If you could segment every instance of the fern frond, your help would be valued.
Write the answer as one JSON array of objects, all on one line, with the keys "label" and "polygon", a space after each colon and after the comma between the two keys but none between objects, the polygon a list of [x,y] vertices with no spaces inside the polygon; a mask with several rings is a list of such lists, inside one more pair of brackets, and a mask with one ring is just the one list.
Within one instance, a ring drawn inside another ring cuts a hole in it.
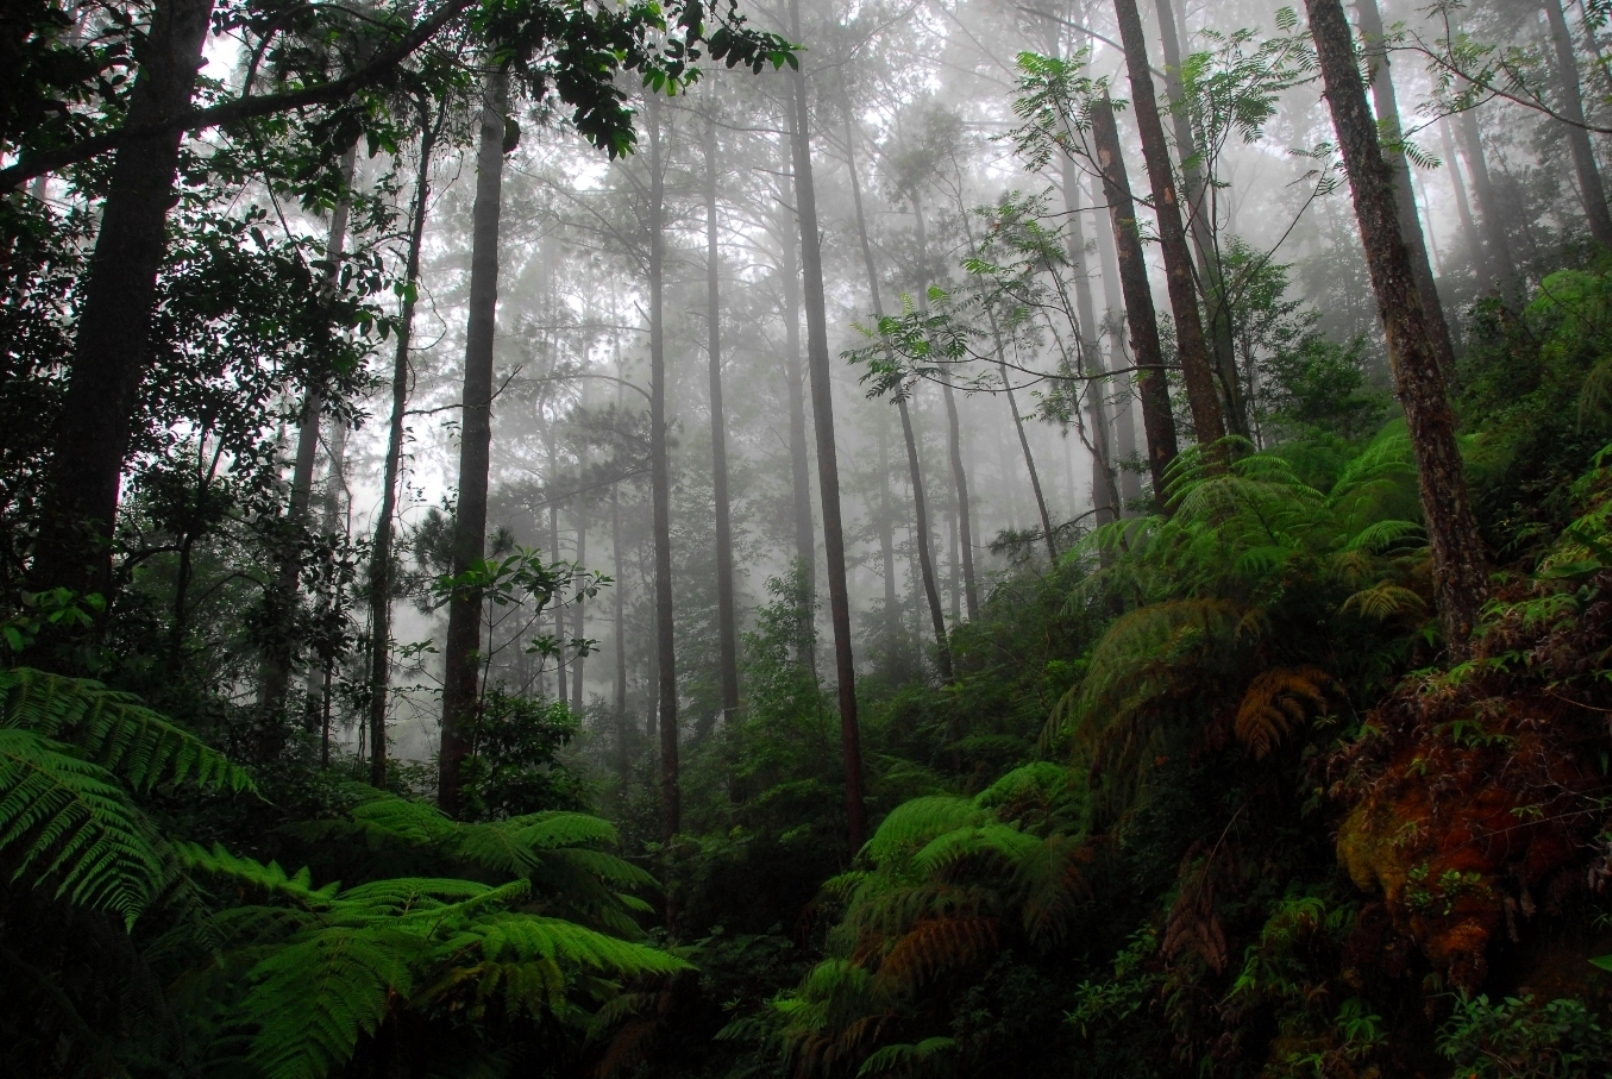
[{"label": "fern frond", "polygon": [[291,899],[310,909],[327,909],[339,890],[339,882],[332,882],[319,889],[312,888],[310,871],[305,866],[294,875],[287,875],[280,865],[273,861],[265,865],[251,858],[234,855],[216,842],[210,852],[198,844],[180,843],[174,846],[180,859],[186,867],[229,879],[238,886],[252,888],[269,894]]},{"label": "fern frond", "polygon": [[1090,861],[1090,852],[1084,840],[1074,836],[1058,835],[1049,837],[1022,855],[1015,871],[1013,885],[1020,906],[1022,926],[1032,943],[1042,946],[1057,944],[1064,939],[1080,910],[1082,903],[1093,894],[1082,867]]},{"label": "fern frond", "polygon": [[93,680],[69,678],[25,668],[0,671],[0,721],[6,728],[23,729],[78,747],[87,758],[101,765],[136,790],[147,790],[161,782],[190,782],[207,789],[256,790],[250,776],[223,755],[141,703],[132,695],[114,691]]},{"label": "fern frond", "polygon": [[877,862],[886,862],[922,847],[937,835],[962,827],[986,823],[991,816],[968,799],[946,795],[934,795],[909,800],[897,806],[883,821],[863,849],[863,854]]},{"label": "fern frond", "polygon": [[1382,581],[1372,587],[1355,592],[1346,599],[1341,608],[1345,611],[1355,610],[1365,617],[1381,620],[1403,613],[1419,613],[1426,610],[1426,601],[1415,591],[1388,581]]},{"label": "fern frond", "polygon": [[931,919],[921,922],[897,942],[881,963],[875,978],[875,985],[888,991],[909,991],[926,983],[940,973],[974,965],[998,949],[998,928],[996,920],[988,916]]},{"label": "fern frond", "polygon": [[586,814],[555,811],[516,818],[503,822],[503,826],[511,830],[524,845],[540,850],[595,845],[612,847],[619,844],[619,835],[615,825],[603,819]]},{"label": "fern frond", "polygon": [[117,912],[130,927],[158,892],[166,876],[163,856],[148,824],[107,770],[78,756],[73,748],[29,730],[0,727],[0,850],[16,864],[10,879],[36,887],[55,883],[55,894],[81,906]]},{"label": "fern frond", "polygon": [[913,866],[924,873],[937,874],[963,860],[982,855],[995,856],[1010,865],[1015,865],[1033,848],[1042,842],[1035,837],[1010,826],[992,823],[977,827],[959,829],[937,836],[913,856]]},{"label": "fern frond", "polygon": [[882,1047],[867,1058],[857,1072],[858,1077],[889,1074],[893,1072],[910,1073],[936,1071],[938,1065],[957,1049],[957,1042],[950,1037],[934,1036],[915,1043],[898,1043]]},{"label": "fern frond", "polygon": [[1326,692],[1337,684],[1330,674],[1315,667],[1269,669],[1256,675],[1245,691],[1235,721],[1235,735],[1259,759],[1264,758],[1277,743],[1305,720],[1309,710],[1322,711],[1327,707]]}]

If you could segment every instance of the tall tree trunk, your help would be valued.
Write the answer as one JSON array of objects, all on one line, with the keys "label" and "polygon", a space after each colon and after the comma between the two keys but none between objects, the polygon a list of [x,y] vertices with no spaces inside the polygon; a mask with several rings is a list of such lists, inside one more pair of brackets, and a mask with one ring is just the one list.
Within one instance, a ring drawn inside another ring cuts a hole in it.
[{"label": "tall tree trunk", "polygon": [[[949,372],[941,378],[947,421],[949,462],[952,474],[955,503],[954,521],[961,547],[962,582],[968,616],[971,621],[978,617],[978,602],[973,557],[971,512],[966,472],[964,468],[959,419],[951,378]],[[920,268],[919,306],[922,312],[928,314],[927,235],[921,200],[915,195],[913,202]],[[958,565],[957,551],[954,544],[952,564],[954,575]]]},{"label": "tall tree trunk", "polygon": [[[158,276],[166,249],[165,222],[172,203],[182,131],[130,142],[116,152],[92,258],[68,382],[55,434],[31,576],[37,589],[67,587],[77,592],[111,593],[111,553],[122,469],[128,449],[140,387],[151,361],[151,332]],[[138,58],[139,63],[124,129],[159,128],[189,109],[212,9],[212,0],[159,0]]]},{"label": "tall tree trunk", "polygon": [[1153,197],[1153,207],[1165,265],[1168,292],[1175,321],[1177,352],[1187,391],[1197,442],[1207,448],[1224,439],[1225,431],[1210,358],[1201,319],[1190,251],[1186,240],[1170,157],[1158,110],[1145,39],[1136,0],[1114,0],[1132,93],[1132,102]]},{"label": "tall tree trunk", "polygon": [[1165,65],[1164,74],[1188,214],[1188,224],[1197,258],[1198,277],[1209,322],[1209,341],[1224,401],[1226,422],[1232,433],[1245,438],[1249,436],[1248,416],[1236,362],[1231,308],[1225,292],[1208,191],[1197,158],[1198,152],[1190,117],[1186,110],[1181,51],[1176,12],[1171,0],[1155,0]]},{"label": "tall tree trunk", "polygon": [[1494,275],[1503,301],[1511,305],[1520,301],[1520,282],[1497,191],[1491,179],[1475,110],[1469,109],[1460,114],[1458,125],[1468,173],[1473,183],[1473,193],[1488,245],[1488,255],[1495,267]]},{"label": "tall tree trunk", "polygon": [[1571,35],[1559,0],[1539,0],[1548,22],[1556,56],[1556,71],[1561,113],[1567,121],[1562,125],[1573,157],[1578,188],[1592,236],[1601,246],[1612,248],[1612,218],[1588,133],[1584,126],[1585,119],[1576,59]]},{"label": "tall tree trunk", "polygon": [[720,683],[724,724],[737,720],[740,701],[733,556],[721,360],[718,227],[717,222],[717,150],[715,114],[708,115],[705,132],[707,256],[708,344],[710,411],[713,462]]},{"label": "tall tree trunk", "polygon": [[[552,421],[548,425],[547,441],[548,445],[549,471],[547,490],[549,537],[549,562],[562,560],[559,522],[559,468],[554,429],[556,424]],[[560,703],[569,701],[569,659],[564,646],[567,616],[563,603],[556,597],[552,612],[555,640],[560,646],[555,665],[556,689],[555,700]]]},{"label": "tall tree trunk", "polygon": [[[628,670],[625,640],[625,582],[622,552],[621,517],[619,490],[621,481],[617,480],[611,487],[611,528],[613,569],[612,606],[615,677],[613,700],[617,730],[618,770],[624,801],[630,776],[630,755],[629,724],[627,712],[627,692]],[[618,386],[618,415],[620,408],[620,394]]]},{"label": "tall tree trunk", "polygon": [[1443,151],[1456,203],[1464,241],[1475,277],[1481,282],[1486,282],[1489,288],[1499,289],[1499,283],[1485,257],[1483,243],[1470,208],[1466,188],[1461,175],[1459,160],[1447,118],[1441,118],[1439,124]]},{"label": "tall tree trunk", "polygon": [[402,307],[397,327],[391,387],[391,406],[383,471],[383,484],[369,565],[368,584],[371,630],[369,665],[368,726],[371,751],[370,783],[384,789],[386,773],[386,719],[388,714],[391,667],[391,602],[394,585],[393,547],[398,485],[405,438],[405,422],[411,369],[409,359],[430,182],[432,155],[442,120],[422,105],[419,112],[422,127],[418,166],[410,209],[410,227],[403,282]]},{"label": "tall tree trunk", "polygon": [[1119,282],[1123,296],[1142,415],[1155,501],[1161,513],[1168,510],[1166,473],[1179,451],[1162,356],[1162,349],[1136,212],[1111,105],[1106,98],[1094,103],[1091,115],[1092,133],[1109,214],[1116,255]]},{"label": "tall tree trunk", "polygon": [[900,605],[896,585],[892,503],[890,487],[890,469],[888,449],[887,425],[881,421],[878,426],[877,458],[880,488],[878,531],[884,582],[884,610],[891,647],[894,648],[901,634]]},{"label": "tall tree trunk", "polygon": [[[1409,160],[1401,150],[1395,147],[1388,150],[1387,159],[1392,178],[1400,231],[1403,237],[1441,368],[1447,380],[1453,380],[1455,372],[1455,353],[1451,333],[1438,292],[1417,208]],[[1376,0],[1357,0],[1362,38],[1371,78],[1371,91],[1377,122],[1385,135],[1396,142],[1402,138],[1402,130],[1382,21]]]},{"label": "tall tree trunk", "polygon": [[[817,450],[826,565],[835,650],[842,746],[845,770],[849,838],[853,852],[860,849],[866,837],[866,817],[851,628],[832,403],[832,385],[821,252],[811,161],[808,88],[803,68],[791,76],[795,117],[793,146],[796,205],[800,225],[810,381]],[[800,40],[799,0],[789,0],[793,39]]]},{"label": "tall tree trunk", "polygon": [[[951,683],[954,679],[944,617],[930,549],[931,532],[927,510],[927,500],[908,402],[909,390],[905,384],[897,390],[896,402],[901,421],[912,488],[915,523],[914,539],[924,595],[928,605],[936,640],[937,664],[944,682]],[[848,110],[846,116],[846,141],[847,163],[860,243],[875,319],[883,319],[881,291],[866,224],[855,157],[855,132]]]},{"label": "tall tree trunk", "polygon": [[[659,97],[646,94],[650,181],[649,212],[649,253],[651,396],[651,474],[655,577],[655,610],[658,699],[658,725],[661,756],[662,840],[670,844],[680,830],[679,738],[670,516],[670,493],[664,313],[664,181]],[[667,918],[669,931],[675,924],[675,915],[668,899]]]},{"label": "tall tree trunk", "polygon": [[[584,682],[585,657],[579,650],[575,655],[571,684],[571,711],[580,718],[585,704]],[[586,567],[586,549],[587,521],[583,502],[579,494],[575,508],[577,536],[576,545],[576,563]],[[582,640],[585,633],[585,607],[583,599],[578,597],[572,606],[572,640]]]},{"label": "tall tree trunk", "polygon": [[[1135,381],[1127,369],[1129,365],[1118,329],[1125,317],[1113,230],[1099,225],[1095,230],[1102,273],[1105,310],[1104,322],[1113,330],[1109,334],[1109,370],[1114,372],[1115,393],[1113,401],[1114,421],[1114,447],[1120,461],[1132,461],[1138,456],[1135,421]],[[1141,497],[1141,480],[1138,472],[1128,467],[1118,473],[1120,517],[1134,516],[1134,505]],[[1101,202],[1101,181],[1093,178],[1093,203]]]},{"label": "tall tree trunk", "polygon": [[[780,231],[782,238],[781,272],[783,287],[786,392],[789,412],[789,445],[796,561],[804,576],[806,640],[813,640],[815,633],[815,555],[809,474],[810,466],[806,432],[805,374],[800,335],[801,306],[800,275],[798,260],[798,231],[793,210],[786,204],[786,197],[780,192]],[[816,672],[815,650],[808,644],[799,658]],[[795,119],[794,110],[790,107],[788,121],[791,134],[791,151],[785,154],[786,159],[792,155]],[[791,174],[792,164],[787,159],[782,167],[786,174]]]},{"label": "tall tree trunk", "polygon": [[[299,601],[299,561],[294,543],[295,533],[308,525],[315,467],[320,441],[323,398],[317,389],[309,389],[304,400],[293,467],[286,522],[293,533],[285,537],[287,542],[278,567],[271,613],[276,627],[265,660],[261,698],[264,710],[271,717],[283,710],[292,673],[294,617]],[[342,259],[351,205],[351,187],[356,167],[356,145],[349,147],[340,160],[341,194],[333,210],[327,237],[325,287],[332,288],[337,280]]]},{"label": "tall tree trunk", "polygon": [[1307,0],[1309,19],[1329,107],[1347,171],[1358,224],[1393,363],[1397,393],[1405,413],[1419,475],[1422,504],[1434,560],[1434,580],[1445,637],[1452,654],[1464,658],[1487,588],[1484,554],[1455,437],[1455,421],[1409,256],[1399,230],[1393,177],[1378,140],[1378,129],[1369,109],[1341,0]]},{"label": "tall tree trunk", "polygon": [[[484,560],[491,442],[491,408],[499,258],[499,226],[508,74],[501,67],[486,78],[480,122],[462,406],[457,506],[453,526],[451,572],[456,579]],[[462,767],[471,745],[464,728],[474,720],[478,706],[483,592],[478,588],[455,589],[448,605],[449,617],[444,653],[443,709],[439,766],[439,806],[450,816],[458,816],[461,807]]]},{"label": "tall tree trunk", "polygon": [[1078,178],[1073,161],[1066,153],[1060,156],[1061,184],[1069,224],[1065,235],[1067,256],[1073,276],[1076,305],[1078,352],[1084,369],[1080,372],[1089,378],[1084,393],[1091,432],[1092,468],[1091,481],[1096,523],[1101,526],[1116,519],[1119,500],[1110,447],[1110,432],[1104,401],[1107,386],[1106,373],[1097,343],[1095,307],[1086,265],[1084,223]]}]

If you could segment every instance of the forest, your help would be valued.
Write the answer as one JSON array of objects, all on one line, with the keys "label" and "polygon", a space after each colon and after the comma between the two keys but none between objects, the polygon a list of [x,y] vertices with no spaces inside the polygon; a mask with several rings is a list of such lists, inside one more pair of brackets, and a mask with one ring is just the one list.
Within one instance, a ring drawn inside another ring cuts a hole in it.
[{"label": "forest", "polygon": [[1056,1076],[1120,1079],[1612,1078],[1612,209],[1612,0],[733,0],[5,0],[0,35],[0,1072],[19,1076],[148,1079],[703,1079]]}]

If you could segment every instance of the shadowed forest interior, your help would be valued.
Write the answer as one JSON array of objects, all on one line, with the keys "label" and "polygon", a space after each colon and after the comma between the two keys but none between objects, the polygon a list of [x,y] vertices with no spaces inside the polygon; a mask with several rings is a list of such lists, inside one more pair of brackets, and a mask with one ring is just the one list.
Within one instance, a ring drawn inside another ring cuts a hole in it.
[{"label": "shadowed forest interior", "polygon": [[1232,1079],[1612,1077],[1612,215],[1612,0],[702,0],[7,0],[0,25],[0,1056],[16,1076],[279,1079],[542,1076],[656,1079],[1040,1076]]}]

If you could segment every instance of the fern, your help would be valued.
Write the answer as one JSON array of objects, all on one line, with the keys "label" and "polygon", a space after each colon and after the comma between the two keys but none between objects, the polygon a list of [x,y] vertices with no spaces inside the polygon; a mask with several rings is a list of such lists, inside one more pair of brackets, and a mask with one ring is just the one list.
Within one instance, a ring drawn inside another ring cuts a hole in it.
[{"label": "fern", "polygon": [[1314,667],[1283,668],[1262,672],[1253,679],[1244,693],[1235,721],[1235,732],[1239,740],[1248,746],[1256,759],[1264,758],[1277,743],[1305,720],[1309,711],[1322,711],[1327,705],[1326,692],[1335,685],[1335,680],[1326,672]]},{"label": "fern", "polygon": [[936,1070],[941,1063],[949,1063],[948,1058],[959,1048],[956,1039],[937,1035],[914,1044],[898,1043],[882,1047],[867,1058],[857,1072],[857,1076],[868,1076]]},{"label": "fern", "polygon": [[989,819],[989,815],[967,799],[946,795],[937,795],[913,799],[899,805],[887,816],[863,849],[863,855],[877,861],[887,861],[905,852],[916,851],[936,836],[958,828],[983,823]]}]

